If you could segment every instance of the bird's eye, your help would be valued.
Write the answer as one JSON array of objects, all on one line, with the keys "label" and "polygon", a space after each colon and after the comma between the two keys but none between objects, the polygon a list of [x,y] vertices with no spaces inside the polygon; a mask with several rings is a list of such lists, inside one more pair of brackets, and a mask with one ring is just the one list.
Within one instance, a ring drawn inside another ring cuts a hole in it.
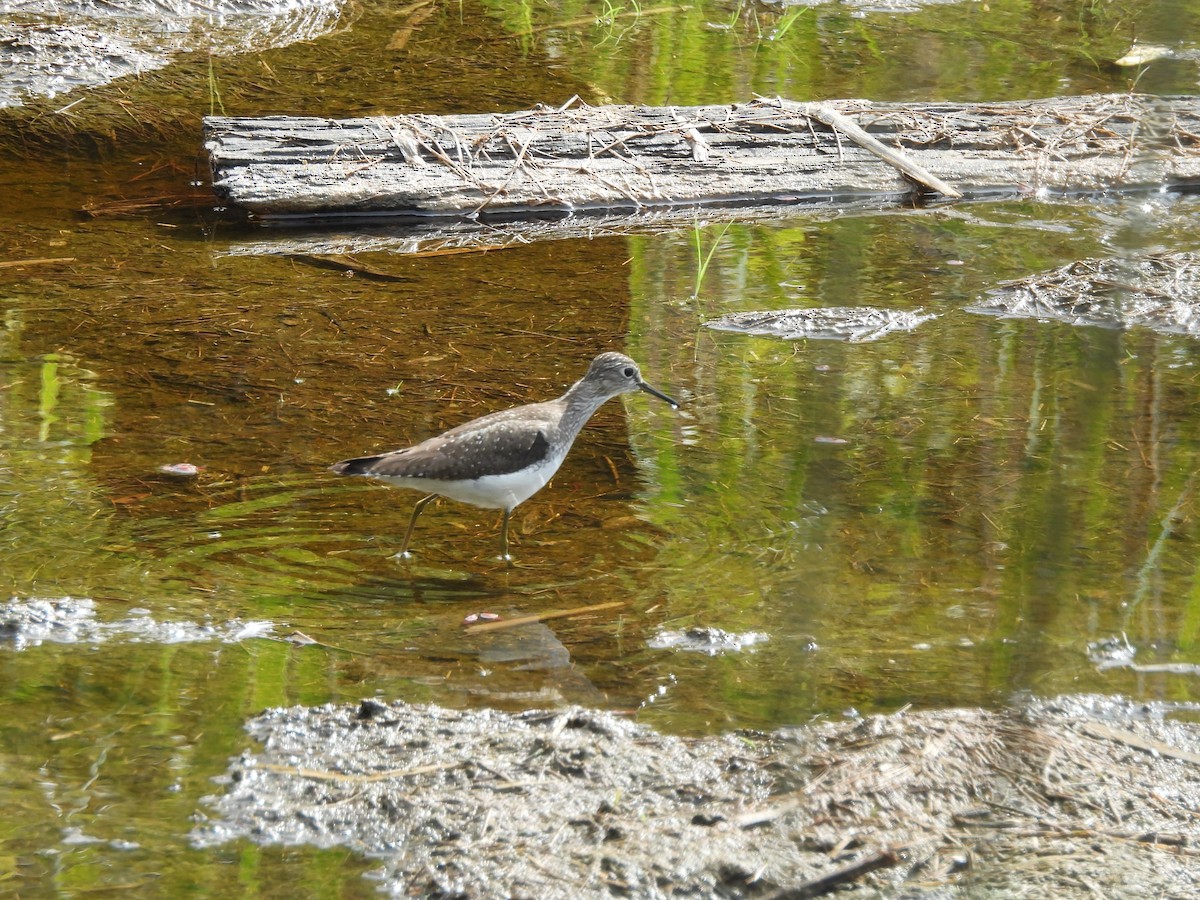
[{"label": "bird's eye", "polygon": [[632,367],[626,367],[623,371],[623,375],[628,378],[634,377],[635,373],[635,369]]}]

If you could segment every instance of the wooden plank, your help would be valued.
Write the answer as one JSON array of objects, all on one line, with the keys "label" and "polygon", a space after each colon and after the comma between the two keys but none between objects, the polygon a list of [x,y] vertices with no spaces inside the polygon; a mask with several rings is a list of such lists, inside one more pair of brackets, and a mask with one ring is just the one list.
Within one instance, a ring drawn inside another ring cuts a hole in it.
[{"label": "wooden plank", "polygon": [[[445,116],[404,115],[336,120],[309,117],[205,118],[205,132],[216,191],[230,203],[268,221],[337,217],[532,218],[551,213],[637,213],[650,209],[873,200],[887,205],[911,200],[915,189],[910,177],[975,198],[1034,193],[1091,192],[1200,185],[1200,99],[1122,94],[983,104],[948,103],[886,104],[852,99],[813,105],[775,99],[702,107],[573,106],[510,113]],[[908,176],[860,143],[852,128],[835,128],[844,119],[902,157]]]}]

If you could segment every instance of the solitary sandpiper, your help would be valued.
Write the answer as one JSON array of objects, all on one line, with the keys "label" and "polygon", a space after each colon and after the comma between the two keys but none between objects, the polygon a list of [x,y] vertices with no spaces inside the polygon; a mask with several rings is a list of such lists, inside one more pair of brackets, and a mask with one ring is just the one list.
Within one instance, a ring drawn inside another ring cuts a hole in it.
[{"label": "solitary sandpiper", "polygon": [[369,476],[394,485],[428,492],[416,503],[398,556],[406,557],[417,518],[426,505],[438,495],[481,507],[502,509],[501,558],[509,562],[508,527],[512,510],[543,487],[558,470],[579,431],[601,405],[618,394],[642,390],[678,407],[676,401],[644,382],[636,362],[621,353],[605,352],[594,358],[584,376],[559,398],[491,413],[453,428],[412,447],[377,455],[343,460],[330,467],[335,474]]}]

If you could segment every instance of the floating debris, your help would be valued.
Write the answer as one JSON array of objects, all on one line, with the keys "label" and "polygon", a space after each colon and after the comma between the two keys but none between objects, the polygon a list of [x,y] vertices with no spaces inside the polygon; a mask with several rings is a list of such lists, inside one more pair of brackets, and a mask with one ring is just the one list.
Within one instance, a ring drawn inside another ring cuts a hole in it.
[{"label": "floating debris", "polygon": [[463,620],[463,625],[470,625],[482,622],[491,622],[500,621],[502,617],[498,614],[490,612],[469,613]]},{"label": "floating debris", "polygon": [[1135,647],[1129,643],[1125,635],[1111,637],[1087,643],[1087,653],[1089,660],[1101,670],[1117,667],[1125,667],[1131,665],[1137,652]]},{"label": "floating debris", "polygon": [[[861,17],[869,13],[892,14],[915,13],[927,7],[957,4],[963,0],[839,0],[838,7],[849,11],[851,15]],[[794,7],[815,7],[831,5],[835,0],[767,0],[767,5],[790,9]]]},{"label": "floating debris", "polygon": [[965,308],[969,312],[1006,318],[1029,318],[1077,325],[1121,329],[1140,326],[1162,333],[1200,336],[1200,261],[1194,253],[1183,252],[1131,258],[1084,259],[1047,271],[1004,283],[989,292],[984,300]]},{"label": "floating debris", "polygon": [[1157,673],[1187,675],[1200,675],[1200,664],[1179,662],[1138,663],[1134,661],[1138,648],[1129,643],[1124,634],[1092,642],[1087,645],[1087,654],[1090,661],[1101,671],[1116,668],[1123,668],[1142,673]]},{"label": "floating debris", "polygon": [[119,638],[134,643],[162,643],[167,644],[210,641],[232,644],[245,639],[270,636],[274,623],[259,620],[245,621],[236,618],[220,624],[185,621],[164,622],[156,620],[144,609],[131,610],[128,618],[106,622],[97,620],[94,601],[87,598],[64,597],[51,599],[11,600],[0,607],[0,643],[10,643],[16,651],[38,646],[44,642],[65,643],[100,643]]},{"label": "floating debris", "polygon": [[1116,66],[1133,67],[1144,65],[1163,58],[1171,58],[1175,57],[1175,51],[1169,47],[1157,45],[1142,45],[1134,44],[1123,56],[1113,62]]},{"label": "floating debris", "polygon": [[101,4],[87,0],[63,3],[59,0],[23,0],[2,5],[5,21],[0,22],[0,107],[18,106],[35,97],[52,97],[79,87],[91,86],[165,67],[179,54],[199,51],[217,56],[263,50],[314,39],[335,30],[343,19],[343,0],[107,0]]},{"label": "floating debris", "polygon": [[876,341],[894,332],[911,331],[923,323],[938,317],[934,314],[926,314],[920,309],[910,311],[890,310],[872,307],[826,307],[811,309],[795,309],[733,313],[708,321],[706,326],[715,330],[780,337],[786,340],[811,339],[840,340],[852,342]]},{"label": "floating debris", "polygon": [[[243,839],[267,846],[351,847],[378,867],[371,878],[389,896],[533,896],[541,898],[703,896],[733,898],[818,895],[857,884],[863,896],[1086,896],[1076,884],[1097,885],[1092,894],[1107,896],[1192,896],[1195,892],[1200,725],[1174,719],[1197,704],[1135,703],[1124,698],[1086,695],[1023,701],[1006,710],[953,709],[860,715],[776,731],[680,739],[607,712],[571,707],[512,714],[368,700],[359,706],[272,709],[249,722],[249,733],[262,746],[232,759],[218,796],[207,798],[191,839],[203,849]],[[596,884],[597,865],[607,884]]]},{"label": "floating debris", "polygon": [[728,652],[739,652],[770,639],[767,634],[759,632],[733,633],[712,627],[691,627],[677,631],[661,631],[648,641],[648,646],[653,649],[668,649],[703,653],[714,656]]}]

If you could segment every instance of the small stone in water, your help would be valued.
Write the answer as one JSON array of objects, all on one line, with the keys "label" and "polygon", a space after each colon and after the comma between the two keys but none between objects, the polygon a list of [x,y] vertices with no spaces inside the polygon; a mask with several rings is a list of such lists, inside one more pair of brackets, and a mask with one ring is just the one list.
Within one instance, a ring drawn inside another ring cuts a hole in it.
[{"label": "small stone in water", "polygon": [[159,467],[158,471],[164,474],[186,477],[192,477],[196,475],[201,471],[201,467],[188,463],[177,463],[164,465]]}]

